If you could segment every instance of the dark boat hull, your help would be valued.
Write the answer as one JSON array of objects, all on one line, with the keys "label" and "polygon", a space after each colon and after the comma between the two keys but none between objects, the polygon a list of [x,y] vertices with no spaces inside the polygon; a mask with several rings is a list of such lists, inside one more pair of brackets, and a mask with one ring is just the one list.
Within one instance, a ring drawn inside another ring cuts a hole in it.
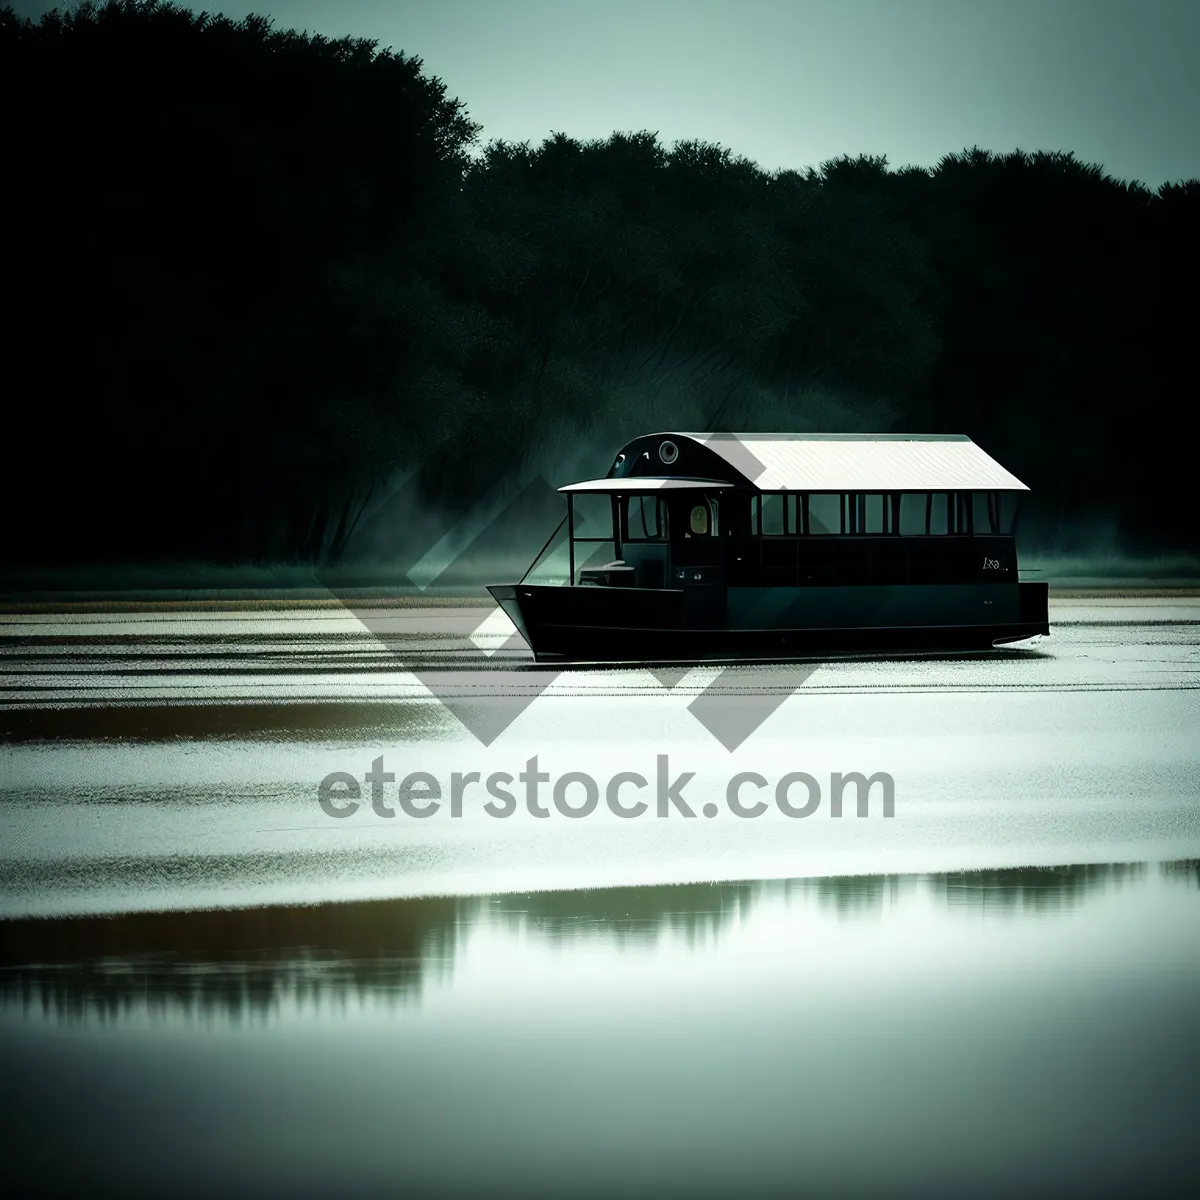
[{"label": "dark boat hull", "polygon": [[881,650],[980,649],[1049,633],[1046,584],[912,585],[804,588],[712,588],[656,589],[497,584],[488,589],[529,645],[537,661],[610,662],[679,662],[784,659],[836,652]]}]

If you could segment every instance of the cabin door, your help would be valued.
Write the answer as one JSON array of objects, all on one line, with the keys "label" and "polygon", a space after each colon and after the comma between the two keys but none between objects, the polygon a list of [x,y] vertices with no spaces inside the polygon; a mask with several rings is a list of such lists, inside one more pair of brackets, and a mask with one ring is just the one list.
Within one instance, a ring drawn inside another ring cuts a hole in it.
[{"label": "cabin door", "polygon": [[700,494],[679,496],[673,500],[671,518],[672,586],[684,590],[686,627],[690,629],[724,629],[726,625],[726,595],[723,542],[718,500]]}]

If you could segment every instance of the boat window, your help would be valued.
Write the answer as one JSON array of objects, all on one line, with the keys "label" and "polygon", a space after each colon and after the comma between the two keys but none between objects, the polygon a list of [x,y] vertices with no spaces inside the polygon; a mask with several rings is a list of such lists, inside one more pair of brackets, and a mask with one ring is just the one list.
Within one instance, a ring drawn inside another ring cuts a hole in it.
[{"label": "boat window", "polygon": [[927,498],[927,525],[926,532],[933,535],[944,535],[950,533],[949,517],[950,513],[948,493],[939,492],[930,494]]},{"label": "boat window", "polygon": [[701,503],[693,506],[690,515],[690,532],[694,535],[706,535],[709,531],[709,511],[705,504]]},{"label": "boat window", "polygon": [[926,534],[926,511],[928,498],[926,493],[903,493],[900,498],[899,533],[904,536],[921,535]]},{"label": "boat window", "polygon": [[631,539],[660,540],[667,537],[667,519],[665,502],[658,496],[639,495],[630,498],[630,516],[627,529],[628,535]]},{"label": "boat window", "polygon": [[892,531],[904,536],[924,535],[926,531],[926,514],[927,496],[923,493],[905,493],[898,496],[898,512],[895,512]]},{"label": "boat window", "polygon": [[862,518],[859,528],[859,532],[867,534],[880,534],[885,532],[885,513],[884,496],[880,494],[867,494],[860,497],[860,511]]},{"label": "boat window", "polygon": [[840,533],[842,528],[842,497],[836,494],[824,493],[816,493],[808,495],[808,531],[815,535]]},{"label": "boat window", "polygon": [[971,532],[971,508],[970,504],[971,494],[966,492],[957,492],[952,494],[954,510],[953,531],[959,534],[965,534]]},{"label": "boat window", "polygon": [[993,492],[973,492],[972,496],[973,514],[973,531],[978,534],[997,534],[999,530],[999,522],[997,508],[995,501],[997,495]]},{"label": "boat window", "polygon": [[1013,492],[995,493],[999,519],[998,524],[998,529],[1001,534],[1008,536],[1014,535],[1016,520],[1022,494]]},{"label": "boat window", "polygon": [[877,535],[886,531],[886,513],[885,496],[877,493],[854,493],[847,497],[847,510],[848,518],[845,529],[847,533]]},{"label": "boat window", "polygon": [[785,533],[785,523],[784,504],[786,497],[776,493],[767,493],[758,496],[759,514],[759,527],[758,532],[763,535],[781,535]]}]

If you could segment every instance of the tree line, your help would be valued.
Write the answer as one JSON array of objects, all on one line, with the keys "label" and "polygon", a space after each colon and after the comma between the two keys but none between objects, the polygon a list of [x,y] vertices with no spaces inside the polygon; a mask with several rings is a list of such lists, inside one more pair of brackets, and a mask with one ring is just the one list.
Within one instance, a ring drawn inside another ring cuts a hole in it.
[{"label": "tree line", "polygon": [[554,132],[538,146],[491,141],[419,59],[366,42],[277,30],[264,18],[229,21],[152,0],[120,0],[28,21],[0,12],[0,91],[5,107],[3,388],[8,432],[3,479],[9,561],[332,561],[348,551],[359,515],[399,477],[416,478],[423,503],[453,513],[502,478],[564,480],[605,471],[619,444],[653,428],[959,432],[970,435],[1035,489],[1034,531],[1045,548],[1071,549],[1085,530],[1108,529],[1129,549],[1196,549],[1187,422],[1193,398],[1200,180],[1147,185],[1117,180],[1066,152],[950,152],[935,167],[892,169],[884,158],[846,156],[806,170],[770,172],[718,145],[627,132],[588,142]]}]

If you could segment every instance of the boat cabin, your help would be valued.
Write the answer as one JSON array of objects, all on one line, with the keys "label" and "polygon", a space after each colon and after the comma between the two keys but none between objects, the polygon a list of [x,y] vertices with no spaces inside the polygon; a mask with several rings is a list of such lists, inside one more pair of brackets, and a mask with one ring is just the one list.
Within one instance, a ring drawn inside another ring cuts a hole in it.
[{"label": "boat cabin", "polygon": [[660,589],[701,577],[733,587],[851,585],[878,583],[948,583],[1017,578],[1014,534],[1020,499],[1028,488],[963,435],[655,434],[636,439],[618,453],[607,477],[561,487],[567,498],[571,583]]}]

